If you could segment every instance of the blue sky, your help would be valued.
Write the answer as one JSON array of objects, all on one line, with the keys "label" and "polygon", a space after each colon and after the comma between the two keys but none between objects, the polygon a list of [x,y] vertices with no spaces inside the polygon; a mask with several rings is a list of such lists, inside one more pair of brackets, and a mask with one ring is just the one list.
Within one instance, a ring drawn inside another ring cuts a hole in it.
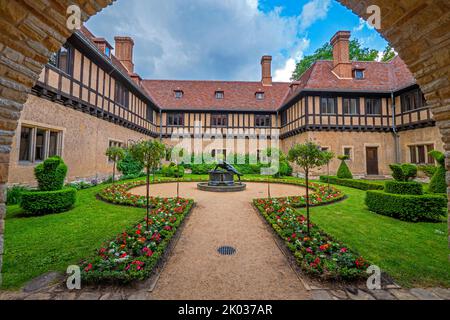
[{"label": "blue sky", "polygon": [[114,35],[130,36],[135,39],[134,55],[136,70],[143,78],[152,79],[232,80],[240,80],[251,81],[260,79],[260,56],[267,54],[273,55],[273,73],[275,81],[288,81],[297,62],[303,56],[311,53],[328,41],[337,30],[348,30],[366,46],[382,51],[386,45],[385,41],[354,14],[334,0],[163,0],[119,0],[112,6],[107,8],[88,22],[87,27],[97,36],[105,37],[114,45]]}]

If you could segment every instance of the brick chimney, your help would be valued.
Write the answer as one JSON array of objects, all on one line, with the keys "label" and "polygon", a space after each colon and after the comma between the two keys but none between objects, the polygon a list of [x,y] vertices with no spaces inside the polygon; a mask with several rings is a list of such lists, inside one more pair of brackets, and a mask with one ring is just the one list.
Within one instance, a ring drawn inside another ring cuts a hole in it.
[{"label": "brick chimney", "polygon": [[350,37],[351,33],[348,31],[338,31],[332,38],[330,42],[333,47],[333,71],[337,77],[347,79],[352,77],[352,65],[350,59],[349,49]]},{"label": "brick chimney", "polygon": [[102,53],[106,55],[110,59],[112,47],[105,38],[97,38],[99,37],[95,38],[94,37],[93,41]]},{"label": "brick chimney", "polygon": [[120,37],[118,36],[114,38],[115,40],[115,55],[118,60],[123,64],[130,74],[134,74],[133,52],[134,42],[132,38],[128,37]]},{"label": "brick chimney", "polygon": [[267,56],[263,56],[261,60],[262,72],[262,82],[263,86],[271,86],[272,84],[271,65],[272,60],[272,56],[271,56],[265,55]]}]

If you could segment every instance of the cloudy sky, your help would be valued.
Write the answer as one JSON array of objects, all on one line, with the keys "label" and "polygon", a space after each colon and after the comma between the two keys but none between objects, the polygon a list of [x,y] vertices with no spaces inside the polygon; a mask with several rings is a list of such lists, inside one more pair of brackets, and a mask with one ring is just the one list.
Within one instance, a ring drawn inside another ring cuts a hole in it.
[{"label": "cloudy sky", "polygon": [[366,46],[380,50],[384,49],[386,42],[355,15],[334,0],[144,0],[119,0],[115,3],[87,22],[87,26],[95,35],[105,37],[114,46],[114,35],[131,36],[135,41],[134,58],[137,72],[144,78],[150,79],[235,80],[251,81],[260,79],[260,59],[262,55],[268,54],[273,56],[273,73],[275,81],[289,81],[296,62],[305,54],[309,54],[329,40],[337,30],[348,30]]}]

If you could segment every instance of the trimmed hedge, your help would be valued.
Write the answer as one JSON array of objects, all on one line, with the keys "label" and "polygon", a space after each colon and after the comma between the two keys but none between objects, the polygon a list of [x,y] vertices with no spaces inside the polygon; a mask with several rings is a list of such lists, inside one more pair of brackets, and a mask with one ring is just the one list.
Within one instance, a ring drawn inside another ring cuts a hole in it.
[{"label": "trimmed hedge", "polygon": [[34,191],[26,192],[22,194],[21,206],[24,210],[26,214],[33,215],[41,215],[54,213],[58,213],[66,211],[73,207],[76,201],[76,194],[77,190],[73,188],[67,188],[62,190],[52,191]]},{"label": "trimmed hedge", "polygon": [[[358,189],[363,190],[383,190],[384,186],[380,184],[372,183],[366,181],[354,179],[341,179],[334,176],[330,176],[329,181],[332,184],[340,185],[344,186]],[[328,177],[329,176],[320,176],[320,181],[326,183],[328,182]]]},{"label": "trimmed hedge", "polygon": [[440,221],[441,217],[446,215],[446,210],[447,202],[445,198],[439,195],[405,195],[386,193],[383,191],[373,190],[367,192],[365,201],[370,211],[395,218],[405,221],[415,222],[424,221]]},{"label": "trimmed hedge", "polygon": [[385,183],[385,187],[384,191],[387,193],[396,194],[422,195],[423,193],[423,188],[421,184],[417,182],[413,181],[409,182],[393,181],[388,181]]}]

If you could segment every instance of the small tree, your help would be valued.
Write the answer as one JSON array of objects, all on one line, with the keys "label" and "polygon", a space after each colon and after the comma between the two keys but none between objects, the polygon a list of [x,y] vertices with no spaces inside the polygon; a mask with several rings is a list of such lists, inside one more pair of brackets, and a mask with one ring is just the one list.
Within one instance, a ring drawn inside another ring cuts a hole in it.
[{"label": "small tree", "polygon": [[[176,166],[174,170],[174,175],[177,179],[177,198],[179,198],[179,179],[177,178],[181,178],[184,174],[184,168],[181,164],[185,163],[184,162],[185,151],[183,148],[179,147],[170,147],[166,149],[166,159],[171,161],[175,161]],[[167,159],[167,155],[168,155],[168,159]],[[181,158],[181,162],[179,161]]]},{"label": "small tree", "polygon": [[303,169],[305,173],[306,187],[306,200],[307,222],[307,232],[309,236],[310,230],[309,189],[309,174],[312,169],[322,166],[326,163],[324,153],[321,149],[320,146],[310,141],[303,144],[297,144],[289,151],[288,156],[289,161],[296,163],[299,167]]},{"label": "small tree", "polygon": [[157,168],[161,161],[161,159],[164,159],[166,155],[166,148],[164,144],[157,140],[148,140],[135,143],[130,147],[130,151],[134,158],[141,163],[146,170],[146,224],[147,232],[149,229],[149,225],[148,223],[150,211],[150,172]]},{"label": "small tree", "polygon": [[115,170],[116,172],[117,163],[125,157],[125,151],[122,147],[112,146],[107,149],[105,154],[109,159],[109,160],[113,162],[113,169],[112,182],[114,185],[115,179]]},{"label": "small tree", "polygon": [[337,177],[341,179],[353,179],[353,176],[351,172],[346,163],[346,160],[349,160],[349,156],[347,155],[342,155],[337,157],[339,158],[337,159],[341,160],[341,163],[338,169],[337,173]]},{"label": "small tree", "polygon": [[331,161],[334,157],[335,156],[333,152],[329,151],[322,151],[323,153],[323,160],[324,162],[327,166],[327,177],[328,189],[330,189],[330,163]]}]

